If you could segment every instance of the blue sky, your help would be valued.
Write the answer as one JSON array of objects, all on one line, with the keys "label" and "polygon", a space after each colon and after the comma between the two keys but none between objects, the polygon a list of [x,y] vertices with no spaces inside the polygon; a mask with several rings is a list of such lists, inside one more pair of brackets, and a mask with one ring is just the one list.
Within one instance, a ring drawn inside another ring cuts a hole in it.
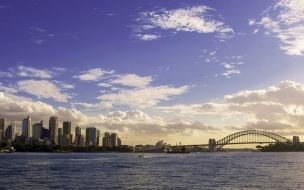
[{"label": "blue sky", "polygon": [[[218,0],[192,1],[66,1],[10,1],[0,0],[0,50],[2,106],[1,114],[13,120],[20,120],[27,115],[31,115],[34,119],[46,119],[51,115],[62,115],[62,120],[69,119],[82,126],[95,125],[104,131],[109,130],[119,131],[131,143],[141,142],[151,136],[148,142],[152,142],[160,136],[172,143],[186,134],[185,142],[194,143],[217,131],[229,133],[234,127],[245,128],[249,126],[277,130],[283,134],[290,135],[293,131],[300,132],[302,103],[294,98],[295,102],[284,102],[290,92],[302,93],[303,73],[304,38],[303,33],[304,3],[299,0],[247,1],[240,0],[222,1]],[[274,107],[281,106],[282,113],[272,112],[276,116],[284,116],[282,120],[273,116],[265,118],[261,116],[264,109],[255,109],[259,106]],[[242,102],[229,101],[242,95]],[[291,122],[293,117],[300,117],[298,123]],[[131,140],[136,133],[138,140]],[[288,125],[283,129],[276,126]],[[248,100],[251,95],[257,99]],[[24,101],[22,105],[17,104],[20,100]]]}]

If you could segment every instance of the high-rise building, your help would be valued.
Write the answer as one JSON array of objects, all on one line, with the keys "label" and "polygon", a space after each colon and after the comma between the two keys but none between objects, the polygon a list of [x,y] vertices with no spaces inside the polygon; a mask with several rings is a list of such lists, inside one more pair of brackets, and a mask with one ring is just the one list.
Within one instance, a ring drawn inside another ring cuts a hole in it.
[{"label": "high-rise building", "polygon": [[75,138],[77,135],[81,135],[81,129],[78,125],[75,129]]},{"label": "high-rise building", "polygon": [[100,140],[100,131],[98,129],[97,131],[96,144],[96,146],[99,146]]},{"label": "high-rise building", "polygon": [[72,145],[72,141],[73,135],[71,134],[64,134],[60,135],[60,141],[59,139],[60,144],[58,144],[62,147],[67,147]]},{"label": "high-rise building", "polygon": [[63,124],[63,134],[71,134],[71,121],[64,121]]},{"label": "high-rise building", "polygon": [[84,145],[84,137],[81,133],[81,128],[77,126],[75,129],[75,138],[74,145],[77,147],[83,147]]},{"label": "high-rise building", "polygon": [[15,122],[13,122],[6,128],[5,132],[5,136],[7,139],[8,140],[13,141],[15,140],[16,126]]},{"label": "high-rise building", "polygon": [[58,128],[58,141],[57,141],[59,146],[60,144],[61,146],[61,136],[63,135],[63,131],[62,128]]},{"label": "high-rise building", "polygon": [[33,138],[37,140],[41,139],[42,134],[43,122],[42,120],[40,123],[37,123],[33,124],[32,130],[33,132]]},{"label": "high-rise building", "polygon": [[121,139],[119,137],[117,140],[117,147],[120,147],[121,145]]},{"label": "high-rise building", "polygon": [[103,147],[111,147],[111,138],[110,133],[106,132],[104,135],[103,140]]},{"label": "high-rise building", "polygon": [[0,121],[0,142],[2,142],[5,135],[4,132],[5,132],[6,122],[6,118],[1,118]]},{"label": "high-rise building", "polygon": [[52,116],[51,118],[50,116],[49,123],[49,129],[50,139],[53,144],[58,144],[58,125],[59,127],[58,117]]},{"label": "high-rise building", "polygon": [[111,146],[113,147],[117,147],[118,143],[118,137],[117,133],[112,133],[111,136]]},{"label": "high-rise building", "polygon": [[45,140],[50,138],[49,129],[48,129],[44,127],[42,127],[41,132],[41,139],[44,139]]},{"label": "high-rise building", "polygon": [[32,137],[32,125],[31,118],[29,115],[28,117],[22,120],[22,136],[26,136],[24,137],[28,138]]},{"label": "high-rise building", "polygon": [[118,134],[117,133],[113,133],[111,134],[107,132],[104,134],[103,141],[103,147],[109,147],[109,148],[113,147],[117,147],[121,146],[121,139],[118,138]]},{"label": "high-rise building", "polygon": [[89,146],[97,146],[97,131],[95,127],[88,127],[90,128],[86,128],[86,145]]}]

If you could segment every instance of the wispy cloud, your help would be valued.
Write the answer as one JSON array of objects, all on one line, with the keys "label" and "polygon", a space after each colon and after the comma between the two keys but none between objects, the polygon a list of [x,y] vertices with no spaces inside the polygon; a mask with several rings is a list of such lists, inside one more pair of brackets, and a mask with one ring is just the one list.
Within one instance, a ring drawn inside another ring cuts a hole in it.
[{"label": "wispy cloud", "polygon": [[50,98],[56,101],[61,102],[67,102],[71,97],[68,95],[62,92],[62,90],[57,86],[53,83],[49,81],[45,80],[22,80],[24,81],[19,81],[17,84],[19,90],[40,98]]},{"label": "wispy cloud", "polygon": [[259,28],[264,28],[266,34],[273,36],[281,41],[281,48],[286,54],[291,55],[295,55],[304,56],[304,5],[302,0],[279,0],[271,7],[264,13],[262,18],[254,19],[249,19],[249,25],[260,27],[257,29],[255,29],[255,33],[259,32]]},{"label": "wispy cloud", "polygon": [[79,75],[74,76],[74,78],[77,78],[82,81],[96,81],[100,80],[103,76],[107,74],[111,74],[115,72],[114,71],[110,71],[104,70],[100,68],[92,68],[94,69],[90,69],[86,71],[81,72],[81,74]]},{"label": "wispy cloud", "polygon": [[99,100],[112,103],[114,105],[127,105],[131,107],[150,107],[156,105],[161,101],[164,100],[168,100],[172,98],[174,96],[180,95],[185,93],[189,90],[189,86],[176,87],[166,86],[158,86],[154,87],[148,87],[141,89],[123,90],[116,93],[111,93],[102,95],[98,97]]},{"label": "wispy cloud", "polygon": [[38,78],[43,78],[47,79],[52,78],[53,72],[45,69],[39,69],[31,67],[19,65],[16,69],[11,69],[13,72],[14,73],[21,77],[25,77]]},{"label": "wispy cloud", "polygon": [[134,74],[125,74],[123,75],[118,75],[117,78],[111,81],[112,84],[117,84],[125,86],[140,88],[143,88],[149,86],[152,81],[153,80],[151,76],[141,76]]},{"label": "wispy cloud", "polygon": [[161,36],[156,32],[162,30],[167,30],[175,32],[185,32],[208,33],[214,33],[217,37],[222,39],[226,38],[234,32],[232,28],[228,26],[219,18],[215,18],[215,16],[211,16],[211,11],[214,11],[214,9],[202,5],[200,6],[196,6],[184,8],[170,10],[164,9],[157,11],[148,11],[142,12],[137,20],[140,26],[137,29],[137,38],[144,40],[153,40],[158,38]]}]

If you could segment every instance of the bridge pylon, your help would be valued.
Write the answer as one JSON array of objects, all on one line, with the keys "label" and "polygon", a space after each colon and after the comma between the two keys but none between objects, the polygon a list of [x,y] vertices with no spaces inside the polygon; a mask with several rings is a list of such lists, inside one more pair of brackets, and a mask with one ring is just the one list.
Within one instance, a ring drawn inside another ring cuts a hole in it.
[{"label": "bridge pylon", "polygon": [[209,139],[208,148],[209,152],[211,152],[216,151],[217,147],[216,144],[216,140],[214,139]]}]

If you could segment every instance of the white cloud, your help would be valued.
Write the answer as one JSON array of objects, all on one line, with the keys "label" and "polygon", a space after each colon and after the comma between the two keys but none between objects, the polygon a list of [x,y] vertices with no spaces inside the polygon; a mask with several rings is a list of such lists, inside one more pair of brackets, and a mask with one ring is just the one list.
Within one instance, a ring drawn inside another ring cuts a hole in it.
[{"label": "white cloud", "polygon": [[47,79],[52,78],[52,72],[47,70],[38,69],[31,67],[24,66],[20,65],[20,67],[19,65],[15,71],[13,68],[13,72],[16,72],[17,75],[21,77],[40,78],[42,78]]},{"label": "white cloud", "polygon": [[156,87],[148,87],[141,89],[126,90],[120,91],[116,93],[111,93],[99,96],[98,98],[99,100],[109,102],[113,104],[123,105],[127,105],[133,107],[148,107],[156,105],[161,101],[164,100],[168,100],[172,98],[172,96],[180,95],[185,93],[189,90],[189,86],[176,87],[164,86],[158,86]]},{"label": "white cloud", "polygon": [[259,27],[263,27],[266,30],[265,33],[273,36],[281,41],[281,48],[286,54],[291,55],[297,55],[304,56],[304,5],[302,0],[279,0],[274,6],[269,9],[259,21],[251,20],[249,22],[250,25],[255,25]]},{"label": "white cloud", "polygon": [[7,72],[0,71],[0,77],[13,77],[13,75],[11,73]]},{"label": "white cloud", "polygon": [[141,40],[148,41],[155,40],[161,37],[160,35],[152,34],[139,34],[135,36],[137,37],[137,38]]},{"label": "white cloud", "polygon": [[104,70],[100,68],[92,68],[94,69],[90,69],[81,73],[80,75],[74,76],[74,78],[77,78],[81,80],[82,81],[97,81],[101,79],[104,75],[108,74],[112,74],[113,72],[114,71],[110,71]]},{"label": "white cloud", "polygon": [[75,102],[77,103],[72,103],[73,106],[78,107],[81,109],[88,110],[94,110],[92,111],[97,110],[108,109],[113,108],[112,104],[108,102],[93,103],[79,102]]},{"label": "white cloud", "polygon": [[15,120],[19,121],[28,115],[32,117],[33,121],[39,121],[41,120],[48,121],[49,117],[54,115],[58,116],[60,121],[68,120],[72,121],[74,127],[77,125],[83,127],[94,126],[103,131],[114,131],[119,132],[119,136],[123,139],[123,142],[127,144],[144,143],[153,143],[160,138],[168,138],[169,135],[178,134],[183,134],[181,135],[189,134],[189,131],[200,130],[205,132],[208,131],[215,131],[215,128],[207,126],[201,123],[193,122],[194,123],[176,121],[172,122],[165,121],[163,118],[152,116],[140,110],[126,111],[120,111],[110,112],[106,114],[102,114],[97,116],[89,116],[73,108],[69,109],[62,107],[55,108],[47,104],[40,101],[35,101],[26,98],[15,96],[11,96],[0,91],[0,113],[5,113],[1,116],[5,116],[9,120]]},{"label": "white cloud", "polygon": [[113,84],[117,84],[125,86],[141,88],[147,87],[153,80],[151,76],[139,76],[135,74],[124,74],[126,75],[122,75],[116,76],[118,77],[110,82]]},{"label": "white cloud", "polygon": [[50,98],[56,101],[61,102],[67,102],[70,97],[69,95],[62,93],[60,88],[59,88],[53,83],[49,81],[45,80],[22,80],[24,81],[20,81],[17,83],[18,87],[19,90],[40,98]]},{"label": "white cloud", "polygon": [[106,88],[112,87],[112,85],[107,83],[99,83],[98,86]]},{"label": "white cloud", "polygon": [[56,71],[62,72],[66,71],[66,68],[60,67],[53,67],[52,69]]},{"label": "white cloud", "polygon": [[[141,25],[138,35],[143,36],[148,35],[147,38],[141,38],[144,40],[152,40],[153,38],[158,39],[154,37],[158,35],[150,33],[157,29],[166,30],[171,30],[177,32],[186,32],[209,33],[214,33],[221,38],[225,38],[229,35],[233,35],[233,29],[228,26],[218,18],[214,18],[209,12],[214,10],[204,5],[200,6],[196,6],[184,8],[169,10],[164,9],[159,11],[142,12],[137,20]],[[145,34],[147,32],[150,34]],[[151,34],[153,36],[151,39]]]},{"label": "white cloud", "polygon": [[223,76],[227,78],[231,78],[233,74],[234,75],[239,75],[241,72],[238,70],[234,69],[232,70],[228,70],[221,74]]},{"label": "white cloud", "polygon": [[4,86],[0,81],[0,92],[5,92],[13,94],[17,93],[18,91],[15,87],[9,86],[10,87]]}]

